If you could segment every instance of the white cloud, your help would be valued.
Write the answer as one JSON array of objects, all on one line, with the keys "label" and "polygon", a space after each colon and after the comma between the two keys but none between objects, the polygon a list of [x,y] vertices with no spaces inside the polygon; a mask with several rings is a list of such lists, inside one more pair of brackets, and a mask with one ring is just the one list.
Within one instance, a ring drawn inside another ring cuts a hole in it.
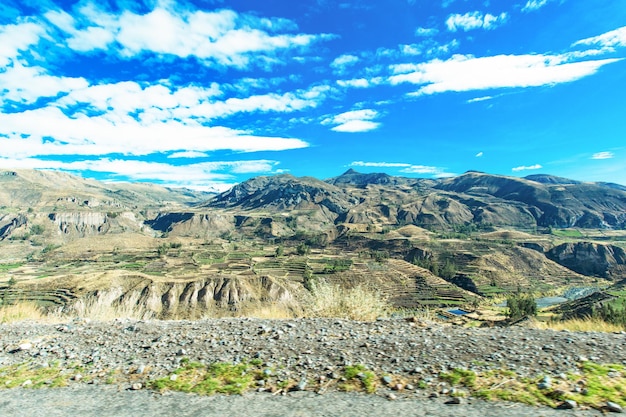
[{"label": "white cloud", "polygon": [[410,167],[411,165],[412,164],[405,163],[401,163],[379,162],[369,162],[359,161],[355,161],[350,164],[350,166],[369,167]]},{"label": "white cloud", "polygon": [[330,66],[338,71],[342,71],[346,68],[350,66],[354,65],[359,62],[360,59],[356,55],[345,54],[336,58],[331,62]]},{"label": "white cloud", "polygon": [[449,31],[455,32],[458,30],[468,31],[482,28],[488,30],[493,29],[505,23],[508,19],[508,13],[502,13],[496,16],[488,13],[483,15],[481,12],[476,11],[474,12],[469,12],[465,14],[450,14],[446,21],[446,25]]},{"label": "white cloud", "polygon": [[483,97],[478,97],[471,99],[467,100],[467,103],[471,103],[478,102],[487,101],[493,99],[493,96],[481,96]]},{"label": "white cloud", "polygon": [[215,161],[184,165],[176,165],[138,160],[110,159],[106,158],[102,159],[69,162],[54,160],[44,160],[33,158],[23,158],[15,159],[0,157],[0,166],[9,169],[52,169],[76,172],[87,171],[109,174],[113,174],[113,179],[121,181],[129,180],[158,182],[162,185],[169,186],[184,187],[201,190],[218,191],[224,191],[234,185],[234,178],[232,174],[245,173],[265,174],[270,172],[279,162],[268,160],[233,161]]},{"label": "white cloud", "polygon": [[400,171],[404,173],[425,174],[440,174],[442,173],[440,168],[435,167],[431,166],[419,165],[412,165]]},{"label": "white cloud", "polygon": [[370,80],[363,78],[358,78],[360,79],[342,80],[337,80],[337,84],[342,87],[362,88],[366,88],[371,86],[373,84]]},{"label": "white cloud", "polygon": [[380,123],[367,120],[350,120],[330,129],[337,132],[351,133],[366,132],[371,131],[377,129],[380,125]]},{"label": "white cloud", "polygon": [[483,157],[484,153],[482,151],[480,152],[479,152],[474,156],[479,158],[482,157]]},{"label": "white cloud", "polygon": [[438,29],[434,28],[430,28],[418,27],[415,32],[415,35],[421,37],[430,37],[434,36],[439,32]]},{"label": "white cloud", "polygon": [[336,124],[336,126],[330,129],[338,132],[346,132],[350,133],[365,132],[377,129],[380,125],[380,123],[371,121],[380,115],[377,111],[370,109],[364,109],[360,110],[356,110],[343,113],[324,119],[321,123],[325,125],[330,124]]},{"label": "white cloud", "polygon": [[43,97],[54,97],[61,93],[88,87],[88,82],[83,78],[61,77],[49,75],[45,69],[40,67],[26,67],[16,61],[11,66],[7,66],[4,72],[0,72],[0,105],[7,101],[11,101],[23,104],[31,104]]},{"label": "white cloud", "polygon": [[600,152],[593,154],[591,159],[600,160],[606,159],[610,159],[614,158],[614,154],[612,152],[604,151],[605,152]]},{"label": "white cloud", "polygon": [[522,11],[525,12],[529,12],[537,10],[541,8],[547,4],[549,0],[528,0],[524,7],[523,5]]},{"label": "white cloud", "polygon": [[536,170],[544,168],[541,166],[543,165],[537,164],[529,166],[520,166],[512,168],[512,171],[517,172],[527,170]]},{"label": "white cloud", "polygon": [[68,47],[78,52],[87,52],[97,50],[117,51],[122,57],[131,58],[147,52],[184,58],[195,57],[205,64],[243,68],[252,63],[272,65],[275,55],[281,51],[304,48],[317,41],[332,39],[332,35],[322,34],[318,35],[279,33],[273,33],[283,30],[291,30],[296,27],[294,23],[285,19],[270,19],[241,14],[226,9],[210,12],[177,9],[166,1],[146,14],[138,14],[128,11],[118,14],[113,14],[92,5],[76,9],[74,16],[62,11],[51,11],[45,14],[47,20],[65,34]]},{"label": "white cloud", "polygon": [[562,55],[502,55],[476,58],[470,55],[456,55],[445,61],[437,59],[417,64],[403,64],[392,66],[391,70],[396,74],[389,77],[389,82],[394,85],[405,83],[409,83],[423,86],[414,95],[434,94],[450,91],[462,91],[483,90],[497,88],[532,87],[557,84],[574,81],[596,73],[602,66],[619,61],[619,59],[592,60],[577,62],[568,62],[571,58],[568,54]]},{"label": "white cloud", "polygon": [[601,35],[584,39],[573,44],[575,45],[598,45],[604,48],[610,48],[620,46],[626,46],[626,26],[619,28]]},{"label": "white cloud", "polygon": [[49,107],[16,113],[0,113],[0,135],[7,136],[1,139],[3,146],[3,156],[17,158],[21,158],[40,155],[104,155],[114,153],[130,155],[145,155],[156,153],[176,152],[182,149],[204,152],[219,150],[231,150],[244,152],[267,151],[275,151],[308,147],[307,143],[300,139],[254,135],[248,132],[221,126],[207,126],[191,122],[184,123],[176,120],[145,120],[139,121],[128,115],[110,114],[91,116],[76,114],[72,117],[68,116],[55,107]]},{"label": "white cloud", "polygon": [[29,23],[13,24],[0,26],[0,68],[6,66],[12,61],[19,56],[22,51],[27,51],[31,45],[38,43],[41,36],[45,35],[45,30],[40,26],[34,23],[30,22]]},{"label": "white cloud", "polygon": [[176,152],[169,155],[168,156],[169,159],[196,158],[205,158],[209,156],[207,153],[195,151],[184,151],[180,152]]},{"label": "white cloud", "polygon": [[441,178],[453,176],[456,174],[446,173],[444,169],[438,167],[422,165],[415,165],[407,163],[387,162],[373,162],[355,161],[350,164],[350,166],[361,167],[390,168],[403,168],[398,172],[410,174],[429,174],[436,178]]}]

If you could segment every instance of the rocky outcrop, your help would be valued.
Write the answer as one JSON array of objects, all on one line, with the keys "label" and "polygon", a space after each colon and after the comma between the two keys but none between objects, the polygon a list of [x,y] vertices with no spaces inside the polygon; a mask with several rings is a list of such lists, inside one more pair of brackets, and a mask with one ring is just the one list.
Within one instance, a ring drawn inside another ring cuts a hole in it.
[{"label": "rocky outcrop", "polygon": [[255,302],[271,303],[276,302],[290,302],[293,298],[292,292],[286,287],[278,283],[272,278],[265,276],[252,277],[224,276],[184,282],[160,282],[148,280],[142,280],[133,284],[131,288],[126,288],[119,286],[86,294],[82,299],[87,300],[91,303],[103,303],[107,305],[115,305],[130,311],[136,306],[141,306],[152,312],[156,317],[199,317],[217,308],[237,310],[248,303]]},{"label": "rocky outcrop", "polygon": [[546,256],[556,262],[572,270],[585,275],[591,275],[606,278],[619,278],[619,276],[615,276],[617,271],[623,270],[622,266],[626,265],[626,252],[622,248],[612,245],[607,245],[588,242],[580,242],[576,243],[566,243],[558,246],[546,252]]},{"label": "rocky outcrop", "polygon": [[66,234],[77,234],[81,236],[105,233],[109,230],[110,224],[106,213],[98,212],[66,212],[62,213],[51,213],[48,218],[57,225],[61,233]]},{"label": "rocky outcrop", "polygon": [[16,215],[10,215],[0,216],[0,240],[3,240],[9,237],[14,230],[22,226],[27,224],[27,217],[21,214]]},{"label": "rocky outcrop", "polygon": [[152,220],[146,221],[145,224],[156,230],[178,236],[201,237],[214,237],[234,229],[235,225],[235,221],[234,216],[217,213],[170,212],[168,213],[160,213]]}]

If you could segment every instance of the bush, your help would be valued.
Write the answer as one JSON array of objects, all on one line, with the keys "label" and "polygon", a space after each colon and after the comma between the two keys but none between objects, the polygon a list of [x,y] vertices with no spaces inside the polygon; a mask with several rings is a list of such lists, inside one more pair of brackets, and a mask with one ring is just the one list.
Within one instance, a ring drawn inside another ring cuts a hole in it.
[{"label": "bush", "polygon": [[507,309],[508,307],[507,315],[510,320],[516,320],[520,319],[524,317],[533,316],[537,316],[537,306],[535,300],[533,296],[529,294],[521,294],[517,293],[512,295],[507,298]]}]

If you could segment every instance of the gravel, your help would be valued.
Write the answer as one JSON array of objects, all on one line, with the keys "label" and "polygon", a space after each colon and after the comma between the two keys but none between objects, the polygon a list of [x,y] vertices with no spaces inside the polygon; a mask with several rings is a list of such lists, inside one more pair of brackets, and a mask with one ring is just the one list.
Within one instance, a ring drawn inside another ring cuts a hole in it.
[{"label": "gravel", "polygon": [[[501,403],[483,403],[470,397],[459,404],[450,401],[456,389],[444,386],[436,376],[453,368],[469,369],[478,372],[493,369],[511,369],[521,376],[544,377],[543,382],[549,383],[576,369],[579,361],[626,364],[626,333],[613,334],[594,332],[580,333],[529,329],[521,327],[495,328],[464,328],[417,320],[389,319],[367,322],[331,319],[264,320],[258,319],[212,319],[195,321],[148,321],[118,320],[110,322],[75,321],[63,324],[46,324],[26,322],[0,325],[0,367],[30,361],[40,366],[56,363],[68,368],[84,364],[86,373],[73,376],[69,388],[40,390],[0,390],[0,415],[20,415],[20,398],[42,407],[44,397],[67,396],[71,407],[87,407],[103,395],[130,404],[144,404],[144,410],[127,415],[172,415],[157,406],[145,406],[181,396],[192,405],[208,401],[216,407],[224,401],[223,407],[241,403],[241,407],[255,406],[244,415],[367,415],[367,411],[355,412],[371,402],[383,414],[392,413],[384,407],[423,407],[412,411],[407,415],[503,415],[502,407],[522,410],[524,406]],[[294,381],[295,390],[284,396],[261,393],[248,394],[242,397],[201,397],[171,393],[164,396],[145,389],[148,380],[171,375],[184,357],[202,363],[225,362],[237,363],[255,358],[262,360],[267,368],[267,382]],[[344,366],[357,364],[364,365],[381,377],[394,376],[381,383],[376,395],[366,396],[325,391],[309,381],[324,381],[339,377]],[[520,411],[521,415],[598,415],[597,411],[541,409],[541,412]],[[284,412],[262,411],[256,406],[257,401],[283,404]],[[310,403],[318,414],[293,409],[291,398],[297,398],[304,404]],[[106,370],[118,370],[121,378],[111,387],[105,379]],[[345,412],[320,406],[327,403],[345,403]],[[476,408],[499,410],[499,414],[470,413]],[[421,412],[431,406],[440,409],[442,414]],[[427,389],[413,389],[421,380],[428,383]],[[84,397],[85,402],[72,399]]]}]

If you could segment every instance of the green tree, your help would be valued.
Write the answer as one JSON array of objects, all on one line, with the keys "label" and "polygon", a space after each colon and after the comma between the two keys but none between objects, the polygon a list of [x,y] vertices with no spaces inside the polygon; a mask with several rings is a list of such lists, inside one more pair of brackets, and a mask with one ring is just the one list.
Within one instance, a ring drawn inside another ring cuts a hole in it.
[{"label": "green tree", "polygon": [[284,247],[281,245],[280,245],[276,248],[275,253],[275,257],[279,257],[283,256],[284,252]]},{"label": "green tree", "polygon": [[531,294],[522,294],[518,292],[507,298],[507,309],[508,307],[507,315],[510,320],[516,320],[520,319],[524,317],[537,316],[537,307],[536,302],[534,298]]}]

